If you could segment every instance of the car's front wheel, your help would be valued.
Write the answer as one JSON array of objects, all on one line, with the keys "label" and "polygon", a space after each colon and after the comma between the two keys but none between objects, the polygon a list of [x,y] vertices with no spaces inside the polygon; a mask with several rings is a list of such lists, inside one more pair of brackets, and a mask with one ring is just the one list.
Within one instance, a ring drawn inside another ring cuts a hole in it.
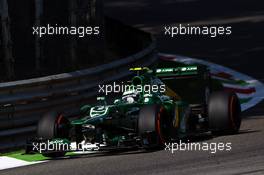
[{"label": "car's front wheel", "polygon": [[[37,130],[37,134],[38,138],[41,138],[45,140],[51,140],[55,138],[68,139],[69,137],[69,120],[61,114],[60,114],[56,112],[51,112],[47,113],[39,120]],[[46,151],[41,154],[46,157],[52,157],[52,158],[56,157],[60,157],[64,156],[66,152],[61,150],[59,151],[54,150],[54,151],[49,152],[48,150],[46,153]]]},{"label": "car's front wheel", "polygon": [[148,106],[143,106],[140,111],[138,121],[138,132],[142,139],[142,144],[144,148],[154,148],[163,147],[165,143],[169,139],[170,125],[169,118],[166,111],[164,107],[159,105],[146,105]]}]

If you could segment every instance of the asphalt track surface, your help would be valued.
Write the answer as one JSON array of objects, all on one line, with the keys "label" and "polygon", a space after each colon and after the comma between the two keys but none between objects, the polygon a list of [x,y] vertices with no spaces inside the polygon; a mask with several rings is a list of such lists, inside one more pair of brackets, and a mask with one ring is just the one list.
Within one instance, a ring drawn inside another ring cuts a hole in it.
[{"label": "asphalt track surface", "polygon": [[[106,13],[127,23],[153,33],[158,37],[159,49],[162,52],[174,54],[174,53],[207,60],[227,66],[256,78],[263,82],[264,78],[263,64],[264,56],[264,34],[263,30],[264,26],[264,9],[261,1],[253,0],[237,1],[239,0],[222,0],[215,1],[207,0],[189,1],[177,0],[136,0],[132,1],[118,0],[105,0],[106,4]],[[57,160],[41,164],[0,171],[0,174],[17,175],[27,174],[28,175],[43,175],[52,174],[56,175],[85,174],[155,174],[229,174],[236,175],[240,174],[247,175],[264,174],[264,102],[243,113],[243,120],[240,133],[236,135],[208,138],[199,142],[232,142],[232,151],[228,152],[225,151],[214,154],[204,151],[178,151],[173,154],[164,150],[152,152],[133,151],[121,154],[95,155],[83,155],[77,158]],[[189,23],[202,24],[221,23],[224,25],[231,25],[233,28],[233,34],[228,37],[213,38],[203,37],[192,37],[188,36],[171,39],[167,37],[164,37],[162,27],[168,24],[176,24],[179,23]]]}]

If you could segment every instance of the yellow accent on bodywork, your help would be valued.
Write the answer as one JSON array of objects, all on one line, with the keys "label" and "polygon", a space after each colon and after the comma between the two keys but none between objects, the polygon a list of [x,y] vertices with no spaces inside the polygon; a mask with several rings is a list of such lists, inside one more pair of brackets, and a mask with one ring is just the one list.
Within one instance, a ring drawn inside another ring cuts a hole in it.
[{"label": "yellow accent on bodywork", "polygon": [[180,96],[167,86],[166,87],[165,95],[169,96],[175,99],[176,100],[181,100]]},{"label": "yellow accent on bodywork", "polygon": [[134,67],[136,68],[131,68],[128,70],[133,71],[138,71],[145,70],[149,70],[149,68],[147,67]]},{"label": "yellow accent on bodywork", "polygon": [[179,127],[179,107],[177,106],[175,106],[175,116],[176,114],[175,118],[174,127],[177,128]]}]

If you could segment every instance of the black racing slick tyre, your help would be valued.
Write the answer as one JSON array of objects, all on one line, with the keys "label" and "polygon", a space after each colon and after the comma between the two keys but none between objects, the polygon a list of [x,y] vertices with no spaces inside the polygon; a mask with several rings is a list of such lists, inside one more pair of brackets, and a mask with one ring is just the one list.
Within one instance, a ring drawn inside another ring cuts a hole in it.
[{"label": "black racing slick tyre", "polygon": [[154,148],[160,148],[164,146],[169,137],[170,125],[169,118],[166,111],[164,107],[157,105],[146,105],[148,106],[143,106],[140,111],[138,121],[138,133],[141,137],[142,143],[141,141],[142,145],[145,149]]},{"label": "black racing slick tyre", "polygon": [[209,127],[212,132],[214,135],[235,134],[238,132],[241,124],[241,108],[239,100],[236,94],[231,92],[227,92],[221,91],[219,92],[215,92],[210,95],[208,107]]},{"label": "black racing slick tyre", "polygon": [[[56,112],[51,112],[47,113],[39,120],[37,130],[37,137],[46,140],[50,140],[56,138],[63,138],[61,139],[67,138],[68,140],[69,136],[69,120],[63,116],[63,115]],[[52,157],[52,158],[56,157],[60,157],[64,156],[66,152],[62,151],[57,151],[55,152],[46,152],[41,154],[46,157]]]}]

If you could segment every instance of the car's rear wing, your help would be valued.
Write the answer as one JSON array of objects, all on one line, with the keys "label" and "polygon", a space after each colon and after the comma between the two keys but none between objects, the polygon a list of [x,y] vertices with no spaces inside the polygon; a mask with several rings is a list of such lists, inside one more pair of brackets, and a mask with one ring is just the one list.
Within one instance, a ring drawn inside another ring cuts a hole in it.
[{"label": "car's rear wing", "polygon": [[190,103],[191,104],[202,104],[205,100],[206,93],[211,90],[210,75],[209,71],[207,67],[202,65],[189,65],[187,66],[181,66],[173,68],[157,68],[154,73],[164,84],[177,94],[184,100]]},{"label": "car's rear wing", "polygon": [[198,67],[199,66],[180,66],[182,67],[168,68],[159,68],[155,70],[155,75],[160,78],[163,79],[179,78],[186,77],[190,77],[195,76],[199,74]]}]

